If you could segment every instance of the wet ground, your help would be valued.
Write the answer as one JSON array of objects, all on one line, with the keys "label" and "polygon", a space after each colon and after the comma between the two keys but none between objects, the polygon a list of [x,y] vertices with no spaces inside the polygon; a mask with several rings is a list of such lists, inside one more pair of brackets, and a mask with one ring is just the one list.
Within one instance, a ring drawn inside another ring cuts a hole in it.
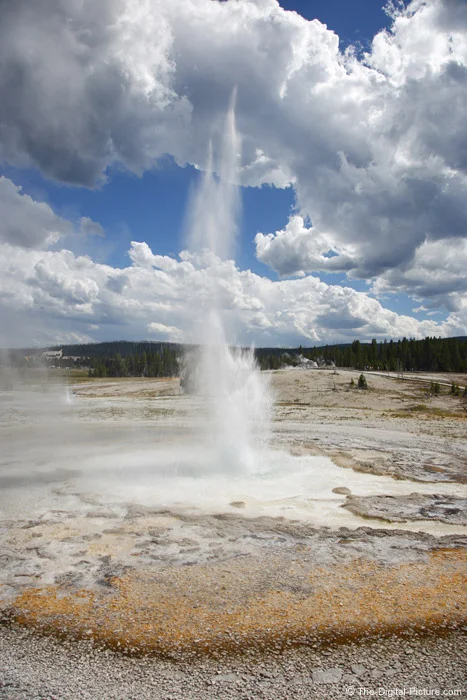
[{"label": "wet ground", "polygon": [[271,445],[252,474],[239,471],[209,452],[209,441],[203,431],[203,405],[196,397],[180,395],[177,380],[109,380],[77,383],[67,389],[59,383],[30,382],[2,392],[0,402],[2,453],[0,467],[0,606],[5,620],[62,636],[81,637],[130,653],[149,652],[176,658],[227,653],[253,648],[267,650],[321,642],[345,642],[371,634],[390,634],[408,630],[452,631],[466,622],[466,416],[462,399],[446,394],[430,398],[423,383],[369,375],[367,392],[350,388],[351,372],[297,371],[274,372],[270,377],[275,400]]}]

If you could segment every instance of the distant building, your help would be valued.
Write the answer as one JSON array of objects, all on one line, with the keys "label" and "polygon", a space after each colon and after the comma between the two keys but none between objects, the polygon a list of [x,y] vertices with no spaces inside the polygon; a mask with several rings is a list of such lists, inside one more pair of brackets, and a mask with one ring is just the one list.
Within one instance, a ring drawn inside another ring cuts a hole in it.
[{"label": "distant building", "polygon": [[50,362],[57,361],[61,360],[63,355],[63,350],[61,349],[57,351],[46,351],[42,352],[41,356],[41,360],[46,362]]}]

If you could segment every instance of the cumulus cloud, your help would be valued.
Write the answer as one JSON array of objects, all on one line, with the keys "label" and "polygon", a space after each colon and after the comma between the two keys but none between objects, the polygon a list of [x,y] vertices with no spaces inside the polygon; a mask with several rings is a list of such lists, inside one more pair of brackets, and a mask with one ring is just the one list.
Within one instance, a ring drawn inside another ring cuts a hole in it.
[{"label": "cumulus cloud", "polygon": [[177,328],[173,326],[169,326],[165,324],[156,322],[152,322],[148,324],[147,328],[150,333],[156,334],[160,338],[166,337],[172,342],[183,341],[183,333]]},{"label": "cumulus cloud", "polygon": [[[370,278],[409,263],[424,241],[465,236],[467,229],[466,131],[467,109],[467,51],[465,3],[453,0],[433,0],[429,3],[414,0],[407,9],[395,11],[392,29],[376,35],[371,51],[360,61],[350,50],[345,56],[339,52],[338,37],[318,22],[308,22],[297,15],[283,12],[275,2],[199,3],[199,14],[193,17],[191,4],[170,4],[179,19],[170,18],[177,55],[175,86],[182,75],[193,107],[192,123],[195,134],[200,134],[207,115],[215,118],[223,91],[231,84],[238,84],[238,121],[243,135],[248,185],[276,181],[276,163],[284,174],[282,182],[294,182],[302,212],[313,220],[310,238],[294,236],[295,258],[306,257],[302,265],[284,258],[285,267],[274,266],[281,274],[288,274],[294,266],[299,271],[317,271],[338,265],[337,260],[323,264],[320,240],[316,249],[316,232],[325,237],[330,250],[346,252],[342,267],[355,277]],[[284,238],[277,237],[268,253],[278,253]],[[229,23],[219,22],[219,12],[229,12]],[[255,167],[266,159],[272,164],[270,170]],[[196,64],[199,74],[193,84],[191,67]]]},{"label": "cumulus cloud", "polygon": [[304,222],[303,217],[296,215],[291,217],[285,229],[272,233],[266,234],[258,233],[255,238],[257,258],[283,276],[290,275],[302,275],[310,271],[342,272],[352,268],[352,256],[345,253],[345,247],[338,253],[333,247],[332,238],[311,226],[307,227]]},{"label": "cumulus cloud", "polygon": [[[393,27],[376,35],[370,51],[362,57],[350,49],[342,55],[337,36],[320,23],[283,10],[276,0],[239,0],[221,3],[210,0],[105,0],[101,2],[62,0],[16,0],[0,4],[0,157],[17,165],[34,164],[47,175],[64,182],[93,186],[104,180],[111,165],[119,164],[139,173],[165,154],[170,154],[180,163],[204,164],[207,140],[214,135],[214,163],[218,157],[218,133],[231,88],[238,86],[237,119],[243,138],[242,182],[249,185],[295,186],[300,214],[313,222],[308,228],[292,220],[283,231],[256,239],[259,257],[281,274],[342,270],[354,277],[374,278],[381,288],[401,289],[415,295],[424,292],[419,279],[420,260],[434,243],[465,238],[467,230],[467,12],[464,0],[414,0],[405,8],[393,9]],[[448,260],[445,272],[446,289],[437,296],[453,305],[460,286]],[[258,317],[258,328],[269,321]]]},{"label": "cumulus cloud", "polygon": [[104,179],[106,167],[119,161],[136,172],[148,167],[165,152],[174,152],[174,137],[181,138],[190,112],[189,103],[170,89],[173,67],[170,55],[172,36],[160,0],[111,0],[75,2],[68,0],[38,0],[32,3],[27,0],[6,1],[0,5],[0,156],[16,164],[34,164],[47,175],[67,183],[93,186]]},{"label": "cumulus cloud", "polygon": [[26,248],[46,249],[55,244],[62,242],[64,238],[77,240],[80,236],[87,235],[104,236],[104,231],[101,225],[88,217],[82,217],[76,227],[72,222],[57,215],[47,203],[37,201],[22,191],[22,187],[16,185],[6,177],[0,176],[0,242],[8,243],[14,246]]},{"label": "cumulus cloud", "polygon": [[102,237],[105,235],[103,227],[99,223],[94,221],[88,217],[82,217],[80,220],[80,230],[82,234],[87,235]]},{"label": "cumulus cloud", "polygon": [[10,180],[2,176],[0,180],[0,241],[26,248],[41,248],[46,247],[58,241],[61,237],[70,233],[74,229],[70,223],[56,215],[48,204],[35,201],[29,196],[22,193],[22,188],[16,185]]},{"label": "cumulus cloud", "polygon": [[410,266],[392,270],[379,277],[372,286],[372,293],[380,295],[389,293],[396,289],[412,294],[415,298],[424,299],[427,303],[419,310],[431,310],[435,307],[443,306],[452,312],[462,308],[463,299],[467,293],[467,239],[454,238],[441,241],[427,241],[418,249]]},{"label": "cumulus cloud", "polygon": [[311,275],[298,279],[275,281],[237,268],[233,261],[219,259],[211,253],[192,254],[185,251],[179,260],[153,255],[147,244],[133,243],[129,252],[133,264],[121,269],[98,263],[85,256],[76,256],[69,251],[43,251],[18,247],[3,242],[0,252],[0,315],[3,344],[10,346],[23,342],[56,342],[72,331],[88,339],[143,338],[149,333],[159,340],[196,341],[196,318],[202,316],[202,306],[210,307],[212,294],[216,292],[218,305],[223,309],[230,341],[241,343],[295,345],[350,340],[357,336],[363,339],[406,336],[419,338],[429,335],[448,335],[467,333],[467,307],[459,308],[444,322],[422,321],[387,310],[375,299],[349,288],[328,285]]}]

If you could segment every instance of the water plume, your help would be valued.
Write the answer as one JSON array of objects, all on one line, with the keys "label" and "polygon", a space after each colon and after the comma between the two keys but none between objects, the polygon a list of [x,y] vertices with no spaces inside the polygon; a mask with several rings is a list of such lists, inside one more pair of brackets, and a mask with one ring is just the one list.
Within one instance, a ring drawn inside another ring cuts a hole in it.
[{"label": "water plume", "polygon": [[233,254],[240,203],[238,183],[241,145],[235,122],[236,91],[234,90],[226,117],[219,160],[215,173],[212,142],[209,146],[207,165],[200,185],[193,199],[190,214],[190,245],[205,257],[208,282],[203,297],[196,300],[197,308],[193,312],[193,335],[197,349],[190,352],[186,359],[187,372],[190,376],[193,391],[203,396],[208,404],[208,433],[210,445],[215,451],[215,457],[219,470],[232,472],[259,468],[261,449],[267,441],[271,402],[266,377],[261,375],[256,365],[253,348],[245,349],[230,347],[234,339],[228,334],[226,321],[229,301],[225,299],[221,274],[222,262]]}]

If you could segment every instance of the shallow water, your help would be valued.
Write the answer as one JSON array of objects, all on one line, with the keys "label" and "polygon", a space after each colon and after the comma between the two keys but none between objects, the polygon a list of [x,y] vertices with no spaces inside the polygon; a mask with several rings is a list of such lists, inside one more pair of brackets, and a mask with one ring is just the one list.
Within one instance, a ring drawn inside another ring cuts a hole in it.
[{"label": "shallow water", "polygon": [[81,399],[77,396],[70,403],[63,389],[56,387],[48,392],[26,390],[4,393],[2,397],[3,419],[0,430],[2,448],[0,462],[0,517],[5,519],[23,517],[33,518],[50,509],[85,511],[91,507],[80,495],[99,504],[139,504],[158,509],[170,509],[210,513],[235,513],[248,517],[263,515],[308,521],[317,526],[357,528],[363,524],[381,528],[423,531],[434,534],[465,533],[465,527],[426,521],[390,524],[380,520],[360,517],[341,507],[346,497],[332,492],[335,487],[347,487],[356,496],[384,494],[405,495],[415,492],[467,496],[467,486],[451,483],[422,483],[363,473],[338,466],[325,456],[293,456],[285,450],[257,450],[253,467],[235,473],[216,445],[212,447],[205,435],[196,433],[192,425],[180,431],[180,417],[168,415],[160,418],[158,423],[141,425],[137,419],[132,420],[132,408],[138,405],[137,399],[127,402],[124,416],[116,423],[106,420],[94,422],[90,420],[96,408],[109,402],[104,399]]}]

